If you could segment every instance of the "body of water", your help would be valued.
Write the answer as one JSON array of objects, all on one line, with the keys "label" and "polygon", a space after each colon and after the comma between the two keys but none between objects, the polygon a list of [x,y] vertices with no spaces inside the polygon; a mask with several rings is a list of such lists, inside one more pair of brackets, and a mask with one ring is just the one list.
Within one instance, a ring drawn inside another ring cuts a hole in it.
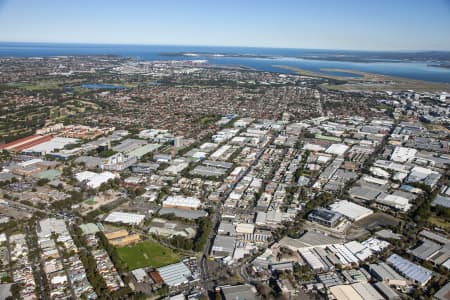
[{"label": "body of water", "polygon": [[108,84],[86,83],[88,84],[84,84],[80,85],[80,87],[88,89],[123,89],[127,88],[125,86]]},{"label": "body of water", "polygon": [[[415,62],[411,61],[397,62],[392,60],[368,62],[355,62],[324,60],[320,60],[297,58],[301,56],[325,56],[331,53],[340,53],[339,51],[296,49],[254,48],[238,47],[177,46],[139,45],[109,45],[75,44],[25,43],[0,43],[0,56],[35,57],[78,55],[117,55],[144,60],[182,60],[205,59],[212,64],[245,66],[262,71],[290,73],[295,72],[275,67],[275,65],[291,66],[310,71],[333,75],[352,77],[359,76],[348,72],[325,71],[322,69],[338,69],[359,71],[436,82],[450,82],[450,69],[430,66],[430,62]],[[230,57],[203,55],[194,56],[172,55],[163,54],[174,54],[183,52],[212,54],[217,53],[249,54],[263,56],[270,56],[270,58],[250,57]],[[351,51],[341,52],[351,54]]]}]

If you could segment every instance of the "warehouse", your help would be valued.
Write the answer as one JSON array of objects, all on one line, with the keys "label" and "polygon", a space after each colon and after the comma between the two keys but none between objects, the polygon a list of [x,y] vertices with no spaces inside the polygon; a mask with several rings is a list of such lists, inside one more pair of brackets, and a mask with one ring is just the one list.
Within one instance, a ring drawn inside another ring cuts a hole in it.
[{"label": "warehouse", "polygon": [[104,229],[101,223],[96,224],[92,223],[88,223],[86,224],[82,224],[79,226],[84,235],[89,235],[94,234],[100,231],[104,231],[102,230]]},{"label": "warehouse", "polygon": [[390,264],[401,273],[409,279],[418,285],[422,287],[426,285],[431,279],[433,275],[433,272],[419,265],[413,263],[403,258],[396,254],[392,254],[386,261]]},{"label": "warehouse", "polygon": [[88,169],[95,169],[99,167],[102,164],[103,160],[102,158],[91,156],[81,156],[77,158],[73,161],[77,164],[84,164],[84,166]]},{"label": "warehouse", "polygon": [[133,156],[138,158],[139,159],[145,155],[149,153],[153,152],[159,148],[160,148],[161,145],[159,144],[146,144],[131,151],[126,154],[131,157]]},{"label": "warehouse", "polygon": [[393,269],[390,266],[383,262],[381,262],[377,264],[369,264],[369,270],[372,275],[376,278],[393,286],[406,286],[407,282],[405,278],[399,274]]},{"label": "warehouse", "polygon": [[238,223],[236,226],[236,233],[241,234],[253,234],[255,229],[255,225],[254,224],[244,223]]},{"label": "warehouse", "polygon": [[38,237],[42,238],[45,237],[50,237],[52,233],[59,234],[63,234],[67,233],[67,227],[65,221],[61,219],[51,218],[47,218],[49,219],[44,219],[39,221],[37,232]]},{"label": "warehouse", "polygon": [[204,162],[203,160],[203,165],[210,167],[220,168],[229,169],[233,166],[233,163],[226,162],[220,161],[205,160]]},{"label": "warehouse", "polygon": [[51,140],[53,136],[30,135],[32,136],[25,137],[9,143],[0,146],[0,150],[5,150],[13,152],[19,152],[23,150],[43,143]]},{"label": "warehouse", "polygon": [[432,206],[441,206],[446,208],[450,208],[450,197],[446,196],[437,195],[433,201],[432,202]]},{"label": "warehouse", "polygon": [[224,300],[254,300],[258,299],[256,290],[253,286],[249,284],[244,284],[246,285],[228,286],[224,286],[220,287],[221,290],[224,296]]},{"label": "warehouse", "polygon": [[419,234],[420,236],[428,239],[443,245],[450,243],[450,240],[444,236],[443,236],[427,230],[422,230]]},{"label": "warehouse", "polygon": [[164,283],[170,287],[170,288],[179,286],[183,284],[187,284],[194,279],[192,273],[184,263],[180,262],[163,267],[157,269],[159,274],[164,281]]},{"label": "warehouse", "polygon": [[235,245],[236,241],[234,237],[225,236],[217,235],[214,241],[211,251],[211,255],[215,257],[216,258],[223,258],[228,256],[232,257],[235,247]]},{"label": "warehouse", "polygon": [[123,152],[125,153],[130,152],[138,148],[147,144],[147,141],[138,139],[133,139],[129,138],[124,140],[119,144],[113,147],[112,149],[117,152]]},{"label": "warehouse", "polygon": [[330,292],[335,298],[337,300],[364,300],[352,286],[348,285],[336,285],[329,288]]},{"label": "warehouse", "polygon": [[66,145],[78,143],[79,141],[78,139],[68,138],[59,137],[55,137],[48,141],[46,141],[37,145],[24,149],[24,151],[22,152],[31,153],[42,155],[45,155],[54,151],[63,149]]},{"label": "warehouse", "polygon": [[219,177],[225,175],[227,171],[225,169],[221,168],[206,166],[196,166],[190,173],[191,175],[195,175],[207,177]]},{"label": "warehouse", "polygon": [[442,247],[442,246],[432,241],[426,239],[422,239],[419,246],[415,247],[417,248],[407,250],[407,252],[421,260],[427,260],[432,256],[438,252]]},{"label": "warehouse", "polygon": [[441,288],[438,292],[434,294],[434,299],[441,300],[448,300],[450,297],[450,282],[449,282]]},{"label": "warehouse", "polygon": [[365,300],[384,300],[384,297],[370,284],[366,282],[358,282],[351,285],[356,292]]},{"label": "warehouse", "polygon": [[207,212],[203,210],[190,210],[175,208],[161,208],[158,212],[158,214],[162,216],[165,215],[170,215],[172,214],[176,216],[176,217],[193,220],[201,218],[208,216]]},{"label": "warehouse", "polygon": [[325,148],[319,145],[308,143],[303,146],[304,151],[305,150],[315,152],[320,152],[324,150],[325,150]]},{"label": "warehouse", "polygon": [[76,178],[80,183],[85,182],[87,186],[95,189],[101,186],[102,184],[107,182],[116,178],[116,175],[112,173],[107,171],[100,173],[96,173],[88,171],[82,171],[84,172],[77,173],[75,176]]},{"label": "warehouse", "polygon": [[231,146],[229,145],[223,145],[217,150],[213,153],[212,153],[210,157],[213,159],[220,159],[225,153],[231,149]]},{"label": "warehouse", "polygon": [[329,270],[327,265],[319,258],[319,256],[312,252],[312,249],[308,249],[304,248],[305,249],[300,249],[299,252],[302,257],[312,270],[317,271],[327,271]]},{"label": "warehouse", "polygon": [[373,212],[372,210],[362,206],[346,200],[341,200],[330,205],[330,210],[339,213],[345,216],[352,221],[358,221],[374,213]]},{"label": "warehouse", "polygon": [[384,282],[380,281],[382,282],[376,282],[374,285],[378,290],[385,298],[385,299],[392,300],[400,300],[401,298],[391,287]]},{"label": "warehouse", "polygon": [[198,199],[193,197],[173,196],[168,196],[163,202],[163,207],[166,208],[173,208],[190,209],[195,210],[201,207],[201,201]]},{"label": "warehouse", "polygon": [[409,200],[403,197],[395,195],[385,195],[385,196],[380,198],[380,197],[375,200],[379,204],[391,207],[401,211],[406,212],[410,209],[412,205],[409,202]]},{"label": "warehouse", "polygon": [[332,144],[327,148],[325,152],[329,154],[337,155],[338,156],[342,156],[346,153],[349,148],[349,147],[343,144]]},{"label": "warehouse", "polygon": [[377,198],[382,192],[382,190],[373,188],[368,188],[365,184],[364,187],[362,182],[361,186],[354,186],[349,190],[349,194],[353,199],[357,199],[365,201],[371,201]]},{"label": "warehouse", "polygon": [[417,150],[413,148],[411,148],[396,146],[391,156],[391,160],[397,162],[404,163],[404,162],[412,160],[415,156],[417,152]]},{"label": "warehouse", "polygon": [[178,174],[182,171],[189,166],[189,162],[179,159],[175,160],[173,160],[170,166],[165,169],[164,172],[165,173],[173,175],[177,175]]},{"label": "warehouse", "polygon": [[122,212],[112,212],[106,217],[104,221],[106,222],[115,223],[121,223],[129,225],[137,225],[141,224],[145,217],[145,215],[137,214]]}]

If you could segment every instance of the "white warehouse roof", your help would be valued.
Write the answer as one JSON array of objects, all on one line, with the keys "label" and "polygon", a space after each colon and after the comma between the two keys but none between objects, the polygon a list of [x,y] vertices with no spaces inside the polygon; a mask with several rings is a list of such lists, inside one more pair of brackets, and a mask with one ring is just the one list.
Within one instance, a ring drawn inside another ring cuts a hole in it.
[{"label": "white warehouse roof", "polygon": [[163,207],[185,207],[193,209],[198,209],[201,205],[201,201],[198,199],[193,197],[173,196],[168,196],[163,202]]},{"label": "white warehouse roof", "polygon": [[146,215],[137,214],[122,212],[111,212],[105,219],[106,222],[116,223],[120,223],[133,225],[137,225],[141,223],[144,219]]},{"label": "white warehouse roof", "polygon": [[303,148],[305,150],[316,152],[322,151],[326,149],[325,148],[319,145],[315,144],[308,143],[304,145]]},{"label": "white warehouse roof", "polygon": [[116,175],[110,172],[106,171],[101,173],[97,173],[88,171],[85,171],[78,173],[75,175],[76,179],[80,182],[86,181],[88,186],[95,189],[101,186],[101,184],[108,182],[108,180],[116,178]]},{"label": "white warehouse roof", "polygon": [[52,152],[57,149],[59,150],[64,148],[66,145],[78,143],[79,141],[78,139],[70,138],[58,137],[54,137],[49,141],[42,143],[26,149],[25,151],[28,152],[33,152],[46,154]]},{"label": "white warehouse roof", "polygon": [[376,199],[376,202],[389,206],[396,208],[405,212],[409,210],[411,207],[411,203],[410,205],[409,200],[403,197],[395,195],[390,194],[381,199]]},{"label": "white warehouse roof", "polygon": [[394,150],[391,156],[391,160],[394,161],[403,163],[407,161],[412,160],[415,156],[417,152],[417,150],[413,148],[410,148],[397,146]]},{"label": "white warehouse roof", "polygon": [[330,154],[334,154],[335,155],[340,156],[344,155],[349,148],[349,147],[344,144],[333,144],[329,146],[325,152]]},{"label": "white warehouse roof", "polygon": [[244,223],[238,223],[236,226],[236,232],[239,233],[253,234],[255,229],[255,225],[254,224]]},{"label": "white warehouse roof", "polygon": [[346,200],[341,200],[330,205],[330,209],[335,212],[337,212],[345,216],[351,220],[353,221],[357,221],[366,217],[374,213],[373,212],[372,210],[365,207]]},{"label": "white warehouse roof", "polygon": [[184,263],[180,262],[180,263],[173,264],[163,267],[156,269],[166,284],[170,287],[177,286],[181,284],[188,283],[192,277],[192,273],[189,269]]}]

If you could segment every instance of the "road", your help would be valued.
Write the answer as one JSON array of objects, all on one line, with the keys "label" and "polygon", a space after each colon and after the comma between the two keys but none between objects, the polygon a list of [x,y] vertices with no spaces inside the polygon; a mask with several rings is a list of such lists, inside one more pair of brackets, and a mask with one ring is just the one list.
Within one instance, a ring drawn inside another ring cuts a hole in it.
[{"label": "road", "polygon": [[[36,285],[40,287],[41,292],[39,296],[38,294],[39,299],[47,300],[49,297],[46,292],[45,289],[44,281],[43,276],[45,276],[42,270],[41,262],[38,255],[31,255],[31,260],[33,272],[35,276]],[[26,237],[30,250],[38,251],[39,247],[37,243],[37,240],[32,238],[32,235],[35,233],[31,231],[29,227],[27,227],[26,232]]]},{"label": "road", "polygon": [[220,211],[225,201],[234,189],[237,184],[245,177],[256,163],[257,163],[264,152],[272,143],[276,136],[271,136],[270,140],[261,148],[257,154],[255,159],[244,172],[240,175],[236,181],[224,194],[218,202],[214,208],[214,212],[211,217],[212,223],[212,229],[206,242],[202,252],[200,256],[199,263],[199,268],[201,272],[202,286],[205,292],[213,289],[215,284],[215,276],[209,273],[208,266],[208,254],[209,254],[221,220],[220,215]]},{"label": "road", "polygon": [[[70,289],[71,295],[73,299],[77,299],[76,295],[75,294],[73,284],[69,274],[69,268],[66,263],[62,252],[60,246],[57,245],[57,249],[66,275],[67,277]],[[55,243],[57,242],[55,239]]]},{"label": "road", "polygon": [[16,201],[10,200],[0,199],[0,201],[2,201],[7,202],[9,206],[20,209],[24,209],[33,212],[39,212],[43,213],[48,214],[48,211],[42,210],[32,206],[26,205],[22,203]]}]

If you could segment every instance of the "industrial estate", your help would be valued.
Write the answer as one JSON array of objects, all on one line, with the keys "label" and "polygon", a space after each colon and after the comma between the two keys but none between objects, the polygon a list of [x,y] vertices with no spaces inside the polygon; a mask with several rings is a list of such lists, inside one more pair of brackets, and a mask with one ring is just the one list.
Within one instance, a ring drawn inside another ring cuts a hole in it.
[{"label": "industrial estate", "polygon": [[0,58],[0,299],[213,299],[217,300],[296,299],[378,300],[385,299],[450,299],[450,126],[450,93],[429,85],[429,91],[406,89],[385,77],[352,79],[350,83],[334,76],[256,71],[248,68],[213,65],[204,60],[142,61],[115,56],[60,56],[56,57]]}]

